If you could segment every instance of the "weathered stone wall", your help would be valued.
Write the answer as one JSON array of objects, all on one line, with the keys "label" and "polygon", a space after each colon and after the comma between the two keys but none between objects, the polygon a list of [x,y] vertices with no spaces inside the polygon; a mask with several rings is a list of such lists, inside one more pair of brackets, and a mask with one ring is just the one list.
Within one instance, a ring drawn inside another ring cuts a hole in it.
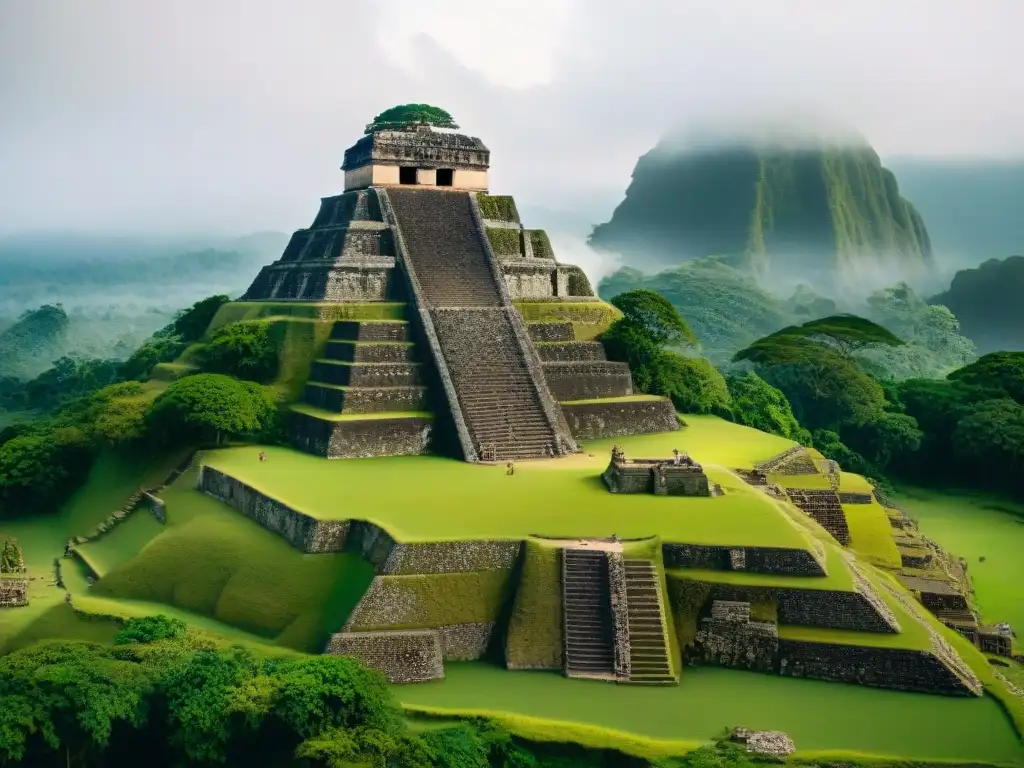
[{"label": "weathered stone wall", "polygon": [[204,465],[200,469],[199,489],[252,519],[264,527],[279,534],[293,546],[307,553],[335,552],[344,549],[349,525],[349,521],[319,521],[255,490],[241,481],[226,474],[215,468]]},{"label": "weathered stone wall", "polygon": [[0,608],[5,608],[26,606],[29,602],[28,593],[28,579],[8,576],[0,577]]},{"label": "weathered stone wall", "polygon": [[[898,631],[888,616],[881,614],[863,594],[856,592],[842,592],[830,590],[769,588],[709,584],[708,600],[734,601],[751,603],[773,601],[777,604],[778,624],[800,625],[867,632],[890,633]],[[668,587],[673,610],[684,610],[686,601],[686,579],[670,579]]]},{"label": "weathered stone wall", "polygon": [[406,544],[399,544],[393,547],[381,570],[382,574],[401,575],[510,570],[516,563],[522,544],[520,540],[468,540]]},{"label": "weathered stone wall", "polygon": [[326,654],[352,656],[370,668],[380,671],[393,683],[411,683],[444,678],[441,634],[435,630],[418,630],[413,631],[361,632],[341,633],[333,634],[325,650]]},{"label": "weathered stone wall", "polygon": [[422,455],[430,451],[434,425],[433,419],[428,417],[394,418],[380,418],[339,421],[320,419],[305,413],[292,412],[289,434],[293,445],[300,450],[329,458],[358,458],[405,455]]},{"label": "weathered stone wall", "polygon": [[455,625],[442,626],[438,628],[441,639],[443,657],[445,661],[470,661],[477,660],[483,657],[489,645],[495,624],[494,621],[484,623],[467,623]]},{"label": "weathered stone wall", "polygon": [[579,440],[598,439],[608,437],[675,431],[681,428],[671,401],[667,399],[653,400],[633,400],[590,403],[561,403],[562,409],[574,437]]},{"label": "weathered stone wall", "polygon": [[375,577],[361,599],[348,618],[343,629],[347,631],[367,631],[371,630],[435,628],[448,625],[492,622],[496,620],[507,598],[511,571],[486,571],[423,575],[380,575]]},{"label": "weathered stone wall", "polygon": [[396,297],[400,289],[394,277],[394,259],[381,259],[376,262],[335,264],[327,265],[302,262],[270,265],[263,267],[243,297],[244,301],[292,301],[367,302],[386,301]]},{"label": "weathered stone wall", "polygon": [[387,560],[396,544],[394,540],[385,530],[374,524],[361,521],[352,521],[346,543],[349,549],[360,554],[363,559],[374,565],[375,569],[379,572]]},{"label": "weathered stone wall", "polygon": [[815,643],[782,639],[779,642],[779,674],[785,676],[802,677],[845,682],[892,689],[956,695],[973,695],[972,691],[964,685],[963,681],[931,653],[920,651]]},{"label": "weathered stone wall", "polygon": [[526,300],[552,298],[557,296],[556,269],[554,262],[515,260],[504,259],[501,266],[504,278],[510,297],[514,300]]},{"label": "weathered stone wall", "polygon": [[427,411],[429,404],[426,388],[418,386],[371,388],[355,387],[347,389],[342,389],[314,384],[307,384],[304,391],[303,400],[310,405],[336,413],[371,413],[413,411]]},{"label": "weathered stone wall", "polygon": [[553,341],[572,341],[575,337],[575,333],[571,322],[539,322],[528,324],[527,329],[531,339],[536,342]]},{"label": "weathered stone wall", "polygon": [[572,362],[544,362],[543,367],[545,378],[554,397],[560,401],[567,401],[628,396],[634,394],[633,383],[628,364],[624,363],[600,361],[574,361]]},{"label": "weathered stone wall", "polygon": [[570,341],[542,342],[537,344],[537,349],[541,358],[545,363],[552,362],[607,362],[603,345],[595,341],[586,341],[572,340]]},{"label": "weathered stone wall", "polygon": [[769,672],[775,669],[779,643],[777,627],[770,622],[750,621],[750,603],[732,603],[716,600],[712,605],[711,614],[701,619],[694,643],[694,653],[703,662],[731,668]]},{"label": "weathered stone wall", "polygon": [[[826,576],[825,570],[809,551],[803,550],[775,548],[761,548],[743,547],[745,566],[743,570],[751,572],[811,576]],[[716,570],[732,570],[731,563],[730,550],[736,548],[702,546],[675,543],[662,545],[666,568],[704,568]]]}]

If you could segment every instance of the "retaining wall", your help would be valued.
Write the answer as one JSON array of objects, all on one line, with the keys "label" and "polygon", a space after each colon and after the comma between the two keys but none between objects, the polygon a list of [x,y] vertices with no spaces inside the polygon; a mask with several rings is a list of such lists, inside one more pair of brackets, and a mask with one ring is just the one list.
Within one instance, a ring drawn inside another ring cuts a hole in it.
[{"label": "retaining wall", "polygon": [[635,400],[575,403],[569,402],[561,403],[562,410],[574,437],[580,440],[674,431],[679,429],[680,425],[671,401],[667,399],[652,400]]},{"label": "retaining wall", "polygon": [[663,550],[666,568],[703,568],[717,570],[731,570],[730,552],[739,549],[744,553],[745,566],[742,570],[750,572],[811,576],[826,576],[826,571],[809,551],[794,549],[746,547],[736,548],[691,545],[685,544],[663,544]]},{"label": "retaining wall", "polygon": [[201,469],[198,486],[200,490],[254,520],[264,527],[279,534],[300,551],[311,553],[336,552],[344,549],[349,526],[349,521],[319,521],[261,493],[242,482],[212,467],[203,465]]},{"label": "retaining wall", "polygon": [[779,675],[846,682],[891,689],[955,695],[975,695],[959,677],[930,652],[817,643],[781,639],[779,643]]},{"label": "retaining wall", "polygon": [[317,418],[305,413],[292,411],[289,433],[292,443],[299,450],[329,458],[361,458],[404,455],[421,455],[429,452],[434,428],[433,419],[428,417],[394,418],[378,418],[338,421]]},{"label": "retaining wall", "polygon": [[627,363],[599,361],[576,361],[559,363],[547,362],[543,364],[544,376],[553,395],[558,401],[570,401],[600,398],[623,397],[634,394],[632,378]]},{"label": "retaining wall", "polygon": [[338,633],[332,636],[325,650],[326,654],[352,656],[370,668],[380,671],[393,683],[412,683],[444,678],[441,635],[435,630]]},{"label": "retaining wall", "polygon": [[[786,624],[879,633],[893,633],[898,631],[886,616],[879,613],[871,602],[858,592],[843,592],[828,590],[772,588],[764,587],[747,587],[713,584],[708,584],[707,600],[734,601],[752,603],[771,601],[776,602],[779,624]],[[670,577],[668,581],[669,593],[673,610],[686,611],[686,590],[690,584],[697,583],[684,579]]]}]

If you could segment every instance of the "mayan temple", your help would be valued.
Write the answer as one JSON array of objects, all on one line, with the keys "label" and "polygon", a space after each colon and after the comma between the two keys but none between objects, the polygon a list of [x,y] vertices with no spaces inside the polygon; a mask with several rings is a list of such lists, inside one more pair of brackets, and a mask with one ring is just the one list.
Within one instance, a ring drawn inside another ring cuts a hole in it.
[{"label": "mayan temple", "polygon": [[[421,123],[374,126],[343,154],[344,192],[323,199],[311,227],[295,232],[280,259],[262,269],[240,303],[307,304],[316,307],[317,319],[339,318],[311,366],[300,403],[293,406],[292,441],[297,448],[331,458],[415,454],[436,450],[474,462],[556,457],[577,452],[579,439],[679,429],[669,400],[635,395],[627,364],[608,361],[592,329],[606,327],[615,311],[597,298],[585,274],[578,267],[557,262],[545,232],[523,228],[513,198],[489,195],[490,152],[479,138]],[[576,330],[590,328],[590,338],[579,338]],[[544,322],[524,321],[523,311]]]}]

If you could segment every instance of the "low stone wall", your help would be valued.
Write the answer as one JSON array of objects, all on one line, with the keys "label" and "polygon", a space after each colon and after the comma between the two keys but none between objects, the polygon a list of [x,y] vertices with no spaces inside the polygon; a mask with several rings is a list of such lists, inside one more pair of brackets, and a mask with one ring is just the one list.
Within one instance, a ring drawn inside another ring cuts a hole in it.
[{"label": "low stone wall", "polygon": [[356,631],[433,628],[459,624],[487,623],[496,621],[507,598],[511,570],[423,575],[377,575],[345,622],[344,631]]},{"label": "low stone wall", "polygon": [[419,386],[396,387],[392,386],[379,388],[365,387],[342,389],[314,384],[306,384],[303,398],[306,403],[332,412],[367,413],[406,411],[420,411],[428,409],[428,401],[425,387]]},{"label": "low stone wall", "polygon": [[603,362],[607,360],[603,345],[595,341],[574,341],[542,342],[535,345],[542,362]]},{"label": "low stone wall", "polygon": [[531,339],[536,342],[553,341],[569,341],[574,340],[575,336],[572,323],[568,322],[542,322],[540,323],[528,323],[527,329]]},{"label": "low stone wall", "polygon": [[323,521],[317,520],[259,492],[237,479],[226,474],[215,468],[205,465],[201,467],[198,486],[200,490],[254,520],[264,527],[280,535],[296,548],[308,553],[338,552],[344,548],[349,527],[349,521]]},{"label": "low stone wall", "polygon": [[576,361],[574,362],[547,362],[543,364],[544,376],[553,395],[558,401],[568,401],[630,396],[634,394],[633,383],[628,364],[616,362],[598,361]]},{"label": "low stone wall", "polygon": [[0,576],[0,608],[22,607],[29,604],[28,591],[28,578],[6,576]]},{"label": "low stone wall", "polygon": [[382,574],[396,575],[430,574],[509,570],[513,568],[518,558],[522,543],[518,540],[470,540],[466,541],[432,542],[394,545],[381,569]]},{"label": "low stone wall", "polygon": [[486,652],[495,626],[495,621],[484,623],[467,623],[455,625],[442,626],[437,629],[441,638],[442,654],[445,661],[473,661],[482,658]]},{"label": "low stone wall", "polygon": [[441,634],[435,630],[413,631],[357,632],[333,634],[325,650],[326,654],[350,656],[357,659],[369,668],[381,671],[391,683],[411,683],[444,678]]},{"label": "low stone wall", "polygon": [[819,643],[781,639],[779,643],[779,675],[812,678],[900,690],[956,695],[975,695],[959,677],[930,652]]},{"label": "low stone wall", "polygon": [[696,656],[706,663],[732,668],[766,672],[775,671],[779,643],[777,627],[770,622],[750,621],[750,603],[735,603],[716,601],[712,605],[711,614],[701,619],[694,643]]},{"label": "low stone wall", "polygon": [[742,570],[750,572],[810,576],[826,576],[825,570],[815,557],[807,550],[775,548],[758,548],[752,547],[736,548],[704,546],[672,543],[663,545],[663,555],[666,568],[703,568],[715,570],[732,570],[731,564],[732,560],[731,552],[738,548],[743,551],[744,566]]},{"label": "low stone wall", "polygon": [[292,443],[299,450],[329,458],[361,458],[406,455],[421,455],[429,452],[434,428],[434,419],[427,417],[363,419],[342,421],[320,419],[305,413],[292,412],[289,432]]},{"label": "low stone wall", "polygon": [[398,290],[397,281],[394,275],[394,258],[377,258],[369,257],[362,261],[349,264],[303,263],[277,263],[263,267],[242,299],[248,301],[289,301],[369,302],[386,301],[393,298]]},{"label": "low stone wall", "polygon": [[599,402],[561,403],[562,410],[574,437],[579,440],[597,439],[610,437],[676,431],[681,427],[671,401],[666,398],[657,400],[634,400]]},{"label": "low stone wall", "polygon": [[[754,603],[772,601],[777,605],[778,624],[783,624],[882,633],[893,633],[899,630],[891,622],[889,617],[880,613],[871,602],[858,592],[841,592],[829,590],[771,588],[765,587],[746,587],[717,584],[709,584],[708,600]],[[685,610],[687,580],[670,578],[668,584],[671,603],[674,610]]]}]

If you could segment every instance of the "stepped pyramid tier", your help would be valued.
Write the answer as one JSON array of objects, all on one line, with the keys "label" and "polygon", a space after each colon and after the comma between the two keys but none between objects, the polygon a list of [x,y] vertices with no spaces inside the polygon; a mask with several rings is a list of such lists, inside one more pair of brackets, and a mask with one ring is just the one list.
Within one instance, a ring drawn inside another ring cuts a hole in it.
[{"label": "stepped pyramid tier", "polygon": [[557,457],[578,451],[577,439],[677,430],[680,424],[668,399],[636,395],[627,364],[609,361],[596,336],[614,320],[615,310],[598,299],[582,269],[557,262],[545,232],[523,228],[513,198],[487,194],[490,152],[479,138],[427,125],[387,125],[366,134],[344,153],[344,192],[324,199],[311,226],[295,232],[280,259],[262,269],[240,302],[242,317],[296,317],[310,304],[309,317],[335,323],[328,333],[318,330],[308,371],[291,391],[302,392],[302,402],[292,404],[291,440],[297,448],[332,458],[419,454],[433,450],[457,454],[471,462]]}]

